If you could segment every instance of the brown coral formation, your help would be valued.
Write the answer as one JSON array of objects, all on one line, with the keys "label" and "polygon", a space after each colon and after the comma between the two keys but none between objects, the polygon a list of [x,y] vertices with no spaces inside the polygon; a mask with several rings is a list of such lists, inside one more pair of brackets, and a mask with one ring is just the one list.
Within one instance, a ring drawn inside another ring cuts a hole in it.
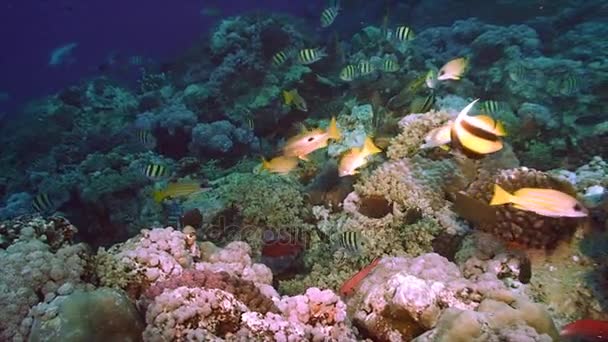
[{"label": "brown coral formation", "polygon": [[19,235],[21,230],[27,227],[32,228],[34,233],[35,237],[45,241],[50,247],[50,251],[56,251],[64,245],[71,243],[75,234],[78,232],[78,229],[69,222],[66,218],[59,216],[52,216],[45,220],[38,215],[26,215],[8,221],[0,222],[0,247],[5,248],[9,246]]},{"label": "brown coral formation", "polygon": [[[533,212],[520,210],[508,205],[495,206],[497,221],[493,224],[477,224],[476,228],[493,234],[505,240],[539,248],[550,248],[555,246],[558,241],[570,238],[580,223],[580,219],[568,218],[554,218],[539,215]],[[522,188],[528,187],[535,188],[548,188],[566,192],[573,196],[577,196],[571,187],[545,173],[532,169],[522,167],[511,169],[503,170],[493,176],[486,175],[471,184],[467,190],[467,194],[476,199],[489,203],[493,194],[494,184],[498,184],[510,193]]]},{"label": "brown coral formation", "polygon": [[147,301],[152,301],[167,289],[174,289],[184,286],[190,288],[196,288],[219,289],[232,294],[238,300],[246,305],[250,310],[262,313],[271,312],[277,313],[278,310],[271,299],[262,294],[256,285],[251,281],[241,279],[226,272],[215,272],[195,270],[185,270],[181,275],[164,281],[157,282],[145,291],[141,299],[143,306],[147,306]]}]

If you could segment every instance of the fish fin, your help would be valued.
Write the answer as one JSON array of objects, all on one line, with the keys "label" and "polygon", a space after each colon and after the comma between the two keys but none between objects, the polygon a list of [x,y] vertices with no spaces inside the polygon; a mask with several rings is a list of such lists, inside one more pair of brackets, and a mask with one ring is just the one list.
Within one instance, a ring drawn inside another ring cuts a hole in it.
[{"label": "fish fin", "polygon": [[512,203],[513,196],[497,184],[495,184],[494,187],[494,194],[491,200],[490,205],[499,205],[508,203]]},{"label": "fish fin", "polygon": [[269,161],[267,161],[263,156],[262,159],[262,169],[264,170],[268,170],[270,169],[270,165]]},{"label": "fish fin", "polygon": [[301,155],[303,156],[298,156],[299,159],[305,161],[310,161],[310,159],[305,155]]},{"label": "fish fin", "polygon": [[445,151],[448,151],[449,152],[451,148],[450,147],[449,145],[440,145],[439,148]]},{"label": "fish fin", "polygon": [[454,122],[456,123],[457,121],[462,120],[466,117],[467,117],[468,113],[473,107],[475,104],[475,103],[479,101],[479,98],[473,101],[460,111]]},{"label": "fish fin", "polygon": [[286,105],[290,105],[293,102],[294,98],[294,92],[293,90],[289,91],[284,90],[283,93],[284,102]]},{"label": "fish fin", "polygon": [[341,139],[341,134],[337,126],[337,123],[335,117],[332,117],[330,124],[327,131],[328,135],[328,136],[330,139],[339,140]]},{"label": "fish fin", "polygon": [[362,147],[362,152],[368,155],[372,155],[383,151],[375,145],[373,141],[370,137],[366,137],[363,148]]}]

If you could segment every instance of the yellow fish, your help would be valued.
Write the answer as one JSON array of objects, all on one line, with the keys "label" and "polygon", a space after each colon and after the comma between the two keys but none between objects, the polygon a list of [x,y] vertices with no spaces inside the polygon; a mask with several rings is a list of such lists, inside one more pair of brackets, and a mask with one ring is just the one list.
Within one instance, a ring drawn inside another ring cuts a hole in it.
[{"label": "yellow fish", "polygon": [[299,160],[297,157],[278,156],[269,160],[262,158],[262,169],[267,170],[272,173],[287,174],[295,168],[297,167]]},{"label": "yellow fish", "polygon": [[452,60],[446,63],[439,71],[437,75],[437,80],[460,80],[462,77],[468,65],[468,61],[466,57],[461,57]]},{"label": "yellow fish", "polygon": [[354,175],[358,173],[357,169],[366,165],[368,161],[367,157],[382,151],[373,143],[372,138],[366,137],[363,147],[356,147],[352,148],[347,152],[344,155],[341,159],[339,165],[339,176],[341,177],[350,175]]},{"label": "yellow fish", "polygon": [[494,185],[494,195],[489,205],[500,205],[510,203],[516,208],[521,210],[530,211],[542,216],[553,217],[584,217],[588,216],[588,210],[573,197],[563,192],[552,189],[532,188],[522,188],[511,194],[502,188],[497,184]]},{"label": "yellow fish", "polygon": [[329,139],[338,140],[342,137],[337,125],[335,118],[332,118],[326,132],[319,128],[309,131],[304,132],[293,137],[288,140],[283,148],[283,155],[286,157],[297,157],[303,160],[308,160],[306,156],[311,153],[319,149],[326,147],[328,144]]},{"label": "yellow fish", "polygon": [[474,159],[482,158],[484,155],[496,152],[503,148],[503,144],[499,137],[506,135],[504,128],[500,123],[487,116],[469,117],[468,113],[479,99],[477,99],[468,105],[459,113],[452,126],[450,135],[452,148],[460,151],[467,157]]},{"label": "yellow fish", "polygon": [[298,110],[306,112],[308,110],[307,107],[306,101],[300,96],[297,90],[298,89],[293,89],[289,91],[283,91],[283,96],[285,104],[289,106],[293,104]]},{"label": "yellow fish", "polygon": [[154,200],[158,203],[162,202],[164,199],[169,198],[184,197],[196,192],[207,190],[206,188],[202,188],[200,183],[195,181],[182,181],[180,182],[174,182],[168,183],[164,189],[156,190],[154,191],[153,196]]}]

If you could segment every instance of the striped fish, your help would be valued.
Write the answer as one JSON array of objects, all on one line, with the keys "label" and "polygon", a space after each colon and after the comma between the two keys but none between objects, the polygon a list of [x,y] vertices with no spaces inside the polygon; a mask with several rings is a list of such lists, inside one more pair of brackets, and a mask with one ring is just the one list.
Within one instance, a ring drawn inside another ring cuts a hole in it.
[{"label": "striped fish", "polygon": [[145,176],[152,180],[157,180],[166,177],[169,173],[167,167],[163,165],[157,164],[149,164],[145,166],[144,166],[142,171]]},{"label": "striped fish", "polygon": [[357,254],[363,252],[366,247],[368,243],[366,239],[362,235],[359,231],[345,231],[339,235],[338,243],[341,248],[343,248],[349,252]]},{"label": "striped fish", "polygon": [[284,51],[280,51],[275,54],[274,54],[272,58],[272,62],[273,66],[278,67],[282,65],[286,62],[288,58],[288,54]]},{"label": "striped fish", "polygon": [[324,10],[321,14],[321,19],[320,17],[321,25],[324,28],[328,27],[333,23],[339,12],[339,7],[329,7]]},{"label": "striped fish", "polygon": [[491,114],[495,114],[503,110],[505,106],[506,105],[498,101],[492,100],[482,101],[481,106],[482,110],[486,113]]},{"label": "striped fish", "polygon": [[352,65],[348,65],[341,70],[340,75],[340,79],[347,82],[351,81],[355,79],[357,74],[356,66],[351,64]]},{"label": "striped fish", "polygon": [[524,82],[528,80],[529,80],[530,76],[527,69],[521,64],[516,64],[508,73],[509,77],[512,81],[519,82]]},{"label": "striped fish", "polygon": [[396,61],[396,60],[390,58],[386,58],[388,59],[385,59],[382,65],[382,70],[385,72],[394,72],[398,71],[400,67]]},{"label": "striped fish", "polygon": [[55,209],[55,204],[52,199],[51,199],[47,193],[39,193],[33,199],[31,204],[33,209],[38,212],[44,214],[42,213],[47,213]]},{"label": "striped fish", "polygon": [[395,37],[400,41],[408,41],[414,39],[415,35],[412,29],[406,26],[400,26],[396,28],[395,33]]},{"label": "striped fish", "polygon": [[156,140],[155,138],[149,130],[143,129],[139,129],[136,133],[136,137],[139,144],[140,144],[144,147],[150,149],[154,148],[156,145]]},{"label": "striped fish", "polygon": [[560,84],[560,88],[559,90],[561,94],[567,96],[571,96],[579,92],[579,80],[577,76],[570,74],[567,75],[567,76],[562,79]]},{"label": "striped fish", "polygon": [[365,61],[360,61],[358,64],[358,69],[359,75],[363,76],[368,75],[374,72],[375,70],[374,66],[372,64],[369,60],[363,60]]},{"label": "striped fish", "polygon": [[472,159],[479,159],[488,154],[496,152],[502,149],[503,144],[499,137],[507,135],[501,124],[490,117],[483,115],[472,117],[468,116],[468,113],[478,100],[475,100],[464,108],[458,115],[452,126],[450,134],[452,147],[456,150],[460,151],[466,156]]},{"label": "striped fish", "polygon": [[305,64],[305,65],[314,63],[320,60],[326,56],[328,56],[327,55],[324,50],[325,49],[315,48],[305,48],[307,49],[303,49],[298,52],[298,60],[301,64]]}]

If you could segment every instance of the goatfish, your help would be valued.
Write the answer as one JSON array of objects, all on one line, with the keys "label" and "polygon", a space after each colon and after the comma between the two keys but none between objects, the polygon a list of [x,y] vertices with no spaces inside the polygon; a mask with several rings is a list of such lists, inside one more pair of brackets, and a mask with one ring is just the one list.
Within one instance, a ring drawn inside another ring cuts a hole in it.
[{"label": "goatfish", "polygon": [[287,174],[298,166],[299,160],[297,157],[278,156],[269,160],[262,158],[262,169],[267,170],[272,173]]},{"label": "goatfish", "polygon": [[441,81],[446,80],[460,80],[462,77],[468,65],[468,59],[464,57],[460,57],[449,61],[440,69],[437,75],[437,80]]},{"label": "goatfish", "polygon": [[324,49],[316,48],[305,48],[307,49],[303,49],[298,52],[298,61],[302,64],[306,65],[314,63],[318,61],[327,56],[327,54]]},{"label": "goatfish", "polygon": [[494,193],[489,205],[496,205],[511,204],[516,208],[521,210],[530,211],[542,216],[553,217],[557,218],[562,217],[584,217],[588,216],[588,210],[579,202],[573,197],[563,192],[554,189],[532,188],[522,188],[516,191],[512,195],[497,184],[494,184]]},{"label": "goatfish", "polygon": [[169,172],[167,167],[163,165],[157,164],[149,164],[145,166],[144,166],[142,171],[145,176],[152,180],[158,180],[164,178],[169,175]]},{"label": "goatfish", "polygon": [[287,106],[293,105],[296,109],[306,112],[308,110],[306,101],[305,101],[303,97],[300,96],[296,88],[288,91],[283,90],[283,94],[284,102]]},{"label": "goatfish", "polygon": [[346,82],[350,82],[356,78],[357,74],[356,66],[351,64],[352,65],[348,65],[341,70],[340,75],[340,79]]},{"label": "goatfish", "polygon": [[337,16],[339,12],[340,8],[336,6],[337,7],[329,7],[322,11],[320,20],[321,22],[321,27],[325,28],[330,26],[333,23]]},{"label": "goatfish", "polygon": [[286,157],[296,157],[303,160],[308,160],[306,156],[311,153],[319,149],[326,147],[328,144],[329,139],[338,140],[342,137],[337,125],[335,117],[331,119],[328,129],[325,131],[319,128],[309,131],[303,132],[289,139],[283,148],[283,155]]},{"label": "goatfish", "polygon": [[499,137],[507,135],[502,124],[490,117],[483,115],[472,117],[468,116],[468,113],[479,99],[476,99],[468,105],[459,113],[451,127],[450,137],[451,147],[461,152],[466,156],[472,159],[479,159],[488,154],[496,152],[503,148],[503,144]]},{"label": "goatfish", "polygon": [[42,214],[47,213],[53,210],[55,206],[54,202],[47,193],[38,193],[33,199],[31,205],[34,210]]},{"label": "goatfish", "polygon": [[412,29],[406,26],[400,26],[396,28],[395,33],[395,37],[400,41],[408,41],[414,39],[415,35]]},{"label": "goatfish", "polygon": [[354,147],[344,154],[340,161],[338,170],[339,172],[339,176],[342,177],[350,175],[354,175],[359,173],[357,169],[366,165],[368,161],[368,157],[375,154],[382,152],[374,143],[370,137],[366,137],[364,143],[362,147]]},{"label": "goatfish", "polygon": [[171,182],[166,185],[163,189],[159,189],[154,191],[153,196],[154,200],[158,203],[162,202],[165,198],[172,198],[185,197],[191,194],[202,191],[207,190],[206,188],[202,188],[200,182],[192,181],[182,181],[178,182]]}]

